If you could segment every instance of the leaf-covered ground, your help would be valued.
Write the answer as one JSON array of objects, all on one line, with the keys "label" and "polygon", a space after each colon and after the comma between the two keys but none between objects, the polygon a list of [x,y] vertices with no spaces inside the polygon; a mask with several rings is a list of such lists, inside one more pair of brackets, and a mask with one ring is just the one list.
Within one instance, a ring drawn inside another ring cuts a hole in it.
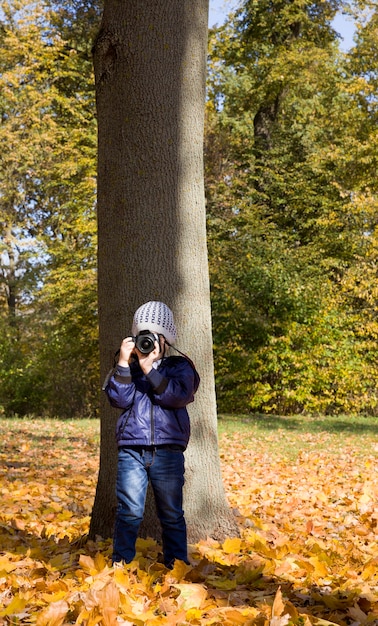
[{"label": "leaf-covered ground", "polygon": [[270,429],[259,430],[251,423],[239,428],[222,428],[220,447],[225,487],[231,505],[240,523],[241,537],[226,539],[222,545],[208,539],[190,548],[192,566],[177,563],[172,572],[159,563],[160,549],[153,540],[139,540],[137,560],[125,568],[113,570],[110,563],[111,542],[95,543],[81,540],[88,529],[97,473],[99,437],[97,422],[66,422],[33,420],[0,420],[0,478],[1,498],[0,521],[0,624],[35,624],[39,626],[56,626],[71,624],[115,626],[120,624],[140,626],[201,624],[274,626],[324,624],[328,622],[350,626],[378,624],[378,481],[378,440],[374,425],[369,433],[331,432],[326,426],[306,432],[306,423],[297,431],[278,419]]}]

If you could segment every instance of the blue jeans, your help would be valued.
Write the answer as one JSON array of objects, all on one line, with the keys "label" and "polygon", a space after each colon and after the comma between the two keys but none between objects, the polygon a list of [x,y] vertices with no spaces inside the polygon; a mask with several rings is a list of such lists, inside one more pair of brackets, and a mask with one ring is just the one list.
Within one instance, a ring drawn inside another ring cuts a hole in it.
[{"label": "blue jeans", "polygon": [[166,567],[172,567],[175,559],[183,560],[188,563],[186,525],[183,511],[184,455],[181,450],[161,448],[152,449],[139,447],[121,447],[118,453],[118,469],[116,486],[117,506],[112,558],[113,562],[123,561],[127,563],[131,562],[135,556],[135,545],[140,525],[143,519],[148,482],[150,481],[155,499],[157,513],[162,529],[163,556]]}]

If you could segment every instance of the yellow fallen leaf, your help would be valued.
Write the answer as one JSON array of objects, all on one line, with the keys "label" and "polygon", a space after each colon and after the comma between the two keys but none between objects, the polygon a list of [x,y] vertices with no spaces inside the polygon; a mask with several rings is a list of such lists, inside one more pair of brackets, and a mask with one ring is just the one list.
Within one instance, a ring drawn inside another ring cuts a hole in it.
[{"label": "yellow fallen leaf", "polygon": [[177,581],[179,581],[183,579],[188,572],[192,569],[190,565],[188,565],[184,562],[179,560],[176,560],[173,568],[167,575],[167,579],[173,579]]},{"label": "yellow fallen leaf", "polygon": [[90,556],[84,555],[80,555],[79,561],[79,565],[83,568],[83,570],[92,575],[94,575],[97,573],[97,569],[95,566],[94,560]]},{"label": "yellow fallen leaf", "polygon": [[186,613],[186,620],[190,623],[191,620],[200,620],[202,616],[203,612],[202,610],[195,608],[190,608]]},{"label": "yellow fallen leaf", "polygon": [[11,601],[6,608],[1,611],[0,612],[0,617],[10,616],[15,615],[18,613],[22,612],[26,605],[26,600],[17,595]]},{"label": "yellow fallen leaf", "polygon": [[359,501],[359,503],[362,504],[366,504],[370,502],[372,498],[372,496],[368,493],[366,491],[360,496]]},{"label": "yellow fallen leaf", "polygon": [[181,584],[176,584],[172,586],[180,591],[180,595],[177,599],[178,605],[186,610],[193,608],[199,609],[203,604],[207,596],[207,591],[202,585],[198,584],[188,584],[185,583]]},{"label": "yellow fallen leaf", "polygon": [[282,594],[280,586],[277,590],[273,603],[272,608],[272,616],[281,616],[285,608],[285,606],[282,599]]},{"label": "yellow fallen leaf", "polygon": [[119,604],[119,593],[118,589],[115,584],[111,581],[102,591],[100,595],[101,602],[100,605],[103,617],[103,622],[104,626],[117,626],[117,616]]},{"label": "yellow fallen leaf", "polygon": [[118,609],[119,601],[119,591],[115,583],[112,580],[107,586],[102,589],[97,595],[100,608],[108,607],[110,606]]},{"label": "yellow fallen leaf", "polygon": [[155,618],[154,612],[149,611],[147,612],[143,612],[143,614],[137,616],[132,613],[130,614],[126,613],[122,615],[122,619],[121,624],[129,624],[133,626],[143,626],[151,620]]},{"label": "yellow fallen leaf", "polygon": [[114,580],[120,590],[125,592],[125,593],[129,590],[130,586],[130,579],[128,571],[123,569],[118,568],[114,570]]},{"label": "yellow fallen leaf", "polygon": [[319,499],[322,503],[326,503],[328,500],[328,498],[324,492],[319,492],[317,495],[318,501]]},{"label": "yellow fallen leaf", "polygon": [[226,626],[231,626],[244,625],[252,624],[254,619],[259,615],[259,611],[255,608],[251,607],[247,609],[239,609],[232,607],[225,607],[217,610],[217,613],[222,616],[222,623]]},{"label": "yellow fallen leaf", "polygon": [[377,573],[377,563],[371,561],[368,565],[364,566],[361,576],[364,580],[368,580],[369,578]]},{"label": "yellow fallen leaf", "polygon": [[37,616],[36,625],[39,626],[61,626],[63,623],[69,609],[68,603],[61,599],[60,601],[52,603]]},{"label": "yellow fallen leaf", "polygon": [[222,546],[223,550],[226,554],[237,554],[240,552],[241,544],[242,543],[240,538],[227,538],[224,542]]},{"label": "yellow fallen leaf", "polygon": [[106,565],[107,567],[107,562],[103,554],[99,552],[95,555],[94,564],[98,572],[100,572],[105,569]]},{"label": "yellow fallen leaf", "polygon": [[156,550],[157,548],[157,541],[149,537],[147,538],[142,538],[138,537],[136,543],[136,549],[137,551],[142,553],[143,554],[147,553],[150,550]]},{"label": "yellow fallen leaf", "polygon": [[47,604],[55,603],[63,599],[67,596],[67,590],[65,589],[66,590],[62,590],[51,593],[43,593],[42,592],[41,597],[46,604],[49,603]]},{"label": "yellow fallen leaf", "polygon": [[313,565],[314,569],[314,574],[319,577],[326,577],[328,574],[328,569],[326,563],[318,558],[319,557],[315,556],[309,558],[309,562]]}]

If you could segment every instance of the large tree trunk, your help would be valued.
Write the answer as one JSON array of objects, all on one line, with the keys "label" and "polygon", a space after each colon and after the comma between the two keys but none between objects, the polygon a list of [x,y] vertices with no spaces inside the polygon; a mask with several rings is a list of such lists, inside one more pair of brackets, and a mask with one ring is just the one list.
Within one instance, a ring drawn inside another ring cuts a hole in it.
[{"label": "large tree trunk", "polygon": [[[216,410],[212,349],[211,316],[207,256],[203,175],[203,142],[208,0],[150,0],[123,2],[116,0],[106,0],[101,28],[94,49],[99,139],[98,170],[99,305],[101,370],[104,378],[123,337],[130,335],[133,312],[146,300],[163,300],[173,309],[178,332],[177,346],[194,360],[201,377],[201,384],[194,403],[189,408],[192,426],[192,436],[186,455],[185,511],[190,543],[208,536],[223,537],[238,532],[224,494],[218,453]],[[113,531],[116,450],[114,436],[116,413],[103,398],[101,410],[101,449],[100,470],[90,534],[108,537]],[[159,538],[158,525],[150,497],[142,534]]]}]

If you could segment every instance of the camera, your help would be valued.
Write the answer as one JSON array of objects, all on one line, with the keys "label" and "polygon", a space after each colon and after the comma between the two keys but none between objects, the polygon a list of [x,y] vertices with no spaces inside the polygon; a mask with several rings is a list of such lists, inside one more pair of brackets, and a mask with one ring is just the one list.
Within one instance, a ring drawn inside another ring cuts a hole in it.
[{"label": "camera", "polygon": [[151,333],[147,332],[145,333],[141,333],[134,337],[133,338],[136,348],[143,354],[148,354],[153,351],[155,347],[155,343],[157,340],[156,336]]}]

